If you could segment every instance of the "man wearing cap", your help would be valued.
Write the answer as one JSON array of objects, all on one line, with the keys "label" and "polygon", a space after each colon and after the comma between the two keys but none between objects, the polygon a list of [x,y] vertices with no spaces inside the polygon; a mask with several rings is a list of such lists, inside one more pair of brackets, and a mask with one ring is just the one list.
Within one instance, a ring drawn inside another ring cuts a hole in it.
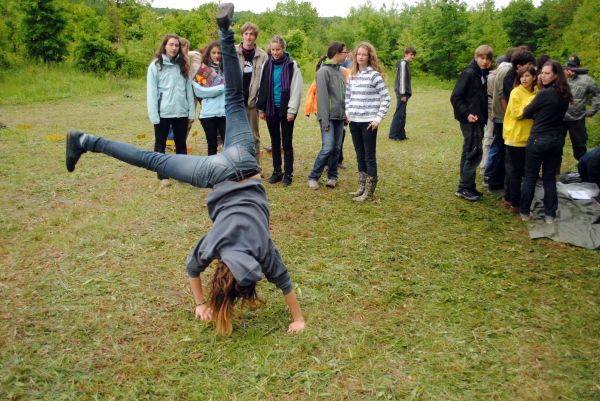
[{"label": "man wearing cap", "polygon": [[[589,77],[587,69],[580,68],[580,60],[578,56],[574,55],[569,55],[565,65],[565,74],[573,96],[573,101],[570,103],[564,119],[565,123],[565,135],[569,132],[572,145],[574,158],[578,161],[587,151],[586,144],[588,135],[585,124],[585,118],[594,116],[600,109],[600,92],[593,78]],[[586,106],[591,103],[591,109],[587,110]]]}]

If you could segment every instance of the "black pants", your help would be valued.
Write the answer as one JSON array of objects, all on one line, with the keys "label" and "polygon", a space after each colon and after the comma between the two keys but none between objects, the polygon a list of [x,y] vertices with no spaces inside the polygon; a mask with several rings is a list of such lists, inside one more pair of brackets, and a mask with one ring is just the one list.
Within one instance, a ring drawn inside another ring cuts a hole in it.
[{"label": "black pants", "polygon": [[558,204],[556,185],[556,175],[561,163],[565,138],[559,133],[548,135],[537,135],[529,138],[526,150],[525,171],[525,179],[520,204],[520,214],[529,214],[539,172],[541,165],[544,191],[544,212],[546,216],[555,217]]},{"label": "black pants", "polygon": [[564,133],[566,137],[567,131],[568,131],[571,140],[573,151],[573,155],[576,160],[579,160],[587,151],[586,143],[588,138],[588,136],[585,124],[585,118],[579,120],[573,121],[564,121]]},{"label": "black pants", "polygon": [[294,120],[290,121],[287,120],[287,113],[283,117],[279,115],[279,110],[277,107],[275,110],[276,115],[271,117],[267,117],[266,121],[271,140],[272,149],[273,165],[274,171],[281,172],[282,168],[281,148],[283,145],[284,159],[284,174],[292,176],[294,159],[293,146],[292,142],[293,138]]},{"label": "black pants", "polygon": [[478,123],[468,123],[460,122],[460,127],[464,138],[460,164],[460,179],[457,191],[458,190],[476,190],[475,178],[476,176],[476,170],[482,158],[482,145],[484,124]]},{"label": "black pants", "polygon": [[359,172],[363,172],[372,177],[378,177],[376,157],[376,151],[377,129],[366,129],[371,124],[368,122],[350,122],[349,126],[356,154],[358,169]]},{"label": "black pants", "polygon": [[397,103],[395,113],[394,113],[390,129],[389,136],[390,139],[406,139],[406,133],[405,129],[406,121],[406,112],[407,102],[403,102],[400,95],[397,98]]},{"label": "black pants", "polygon": [[208,146],[208,155],[213,155],[217,153],[218,137],[220,136],[223,144],[225,143],[226,117],[221,117],[200,118],[200,122],[204,130]]},{"label": "black pants", "polygon": [[[188,124],[188,117],[168,118],[162,118],[161,116],[159,124],[154,124],[155,136],[155,140],[154,151],[160,153],[165,153],[167,139],[171,126],[173,130],[176,152],[176,154],[187,154],[187,147],[186,140]],[[158,179],[168,178],[169,177],[163,176],[159,172]]]},{"label": "black pants", "polygon": [[505,185],[505,191],[504,198],[514,207],[519,207],[521,195],[521,186],[524,175],[526,152],[526,147],[520,147],[506,146],[505,163],[506,176]]}]

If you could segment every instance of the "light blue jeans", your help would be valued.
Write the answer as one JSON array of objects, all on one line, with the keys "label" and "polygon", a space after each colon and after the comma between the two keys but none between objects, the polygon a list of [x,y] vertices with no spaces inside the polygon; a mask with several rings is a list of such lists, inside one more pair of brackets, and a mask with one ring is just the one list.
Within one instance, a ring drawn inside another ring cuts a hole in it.
[{"label": "light blue jeans", "polygon": [[329,120],[329,131],[327,132],[323,130],[322,122],[320,121],[322,141],[322,148],[317,156],[312,170],[309,176],[309,180],[318,180],[321,176],[326,164],[328,167],[328,179],[338,179],[338,161],[342,143],[344,124],[344,120]]},{"label": "light blue jeans", "polygon": [[227,180],[239,181],[257,174],[260,170],[255,158],[256,150],[252,133],[249,125],[244,102],[242,76],[234,44],[234,32],[230,29],[221,32],[221,48],[224,68],[225,86],[225,96],[226,132],[223,153],[210,156],[198,156],[177,154],[170,155],[142,150],[128,144],[109,140],[100,137],[90,136],[84,142],[83,147],[87,150],[103,153],[130,164],[156,172],[161,176],[175,179],[202,188],[211,188],[220,182]]}]

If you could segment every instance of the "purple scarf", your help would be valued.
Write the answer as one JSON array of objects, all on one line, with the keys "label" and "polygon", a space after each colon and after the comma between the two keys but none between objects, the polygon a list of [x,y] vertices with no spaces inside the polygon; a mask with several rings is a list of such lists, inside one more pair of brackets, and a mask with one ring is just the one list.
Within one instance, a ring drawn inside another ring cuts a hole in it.
[{"label": "purple scarf", "polygon": [[291,84],[289,68],[290,69],[289,57],[285,52],[282,58],[275,60],[272,56],[269,60],[266,67],[268,72],[267,79],[267,87],[269,92],[267,97],[266,114],[269,117],[275,116],[274,89],[274,82],[273,77],[274,65],[283,65],[280,78],[281,86],[281,92],[282,106],[283,104],[284,94],[288,94],[289,99],[290,84]]}]

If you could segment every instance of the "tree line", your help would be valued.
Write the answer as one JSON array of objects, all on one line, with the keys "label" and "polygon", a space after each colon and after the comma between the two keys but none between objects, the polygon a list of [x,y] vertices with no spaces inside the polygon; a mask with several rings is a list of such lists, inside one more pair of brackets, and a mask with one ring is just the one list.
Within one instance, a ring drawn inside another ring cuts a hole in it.
[{"label": "tree line", "polygon": [[[287,40],[289,52],[299,63],[308,77],[312,76],[316,60],[323,55],[329,42],[342,41],[350,48],[364,40],[374,45],[383,64],[391,68],[402,57],[405,46],[415,47],[419,51],[412,70],[428,73],[444,79],[455,79],[479,44],[488,43],[497,55],[503,54],[508,47],[525,44],[537,55],[546,54],[563,62],[568,54],[576,53],[593,76],[600,79],[600,0],[544,0],[536,7],[531,0],[514,0],[503,8],[496,7],[493,0],[485,0],[472,8],[457,0],[422,0],[414,5],[375,8],[370,2],[352,9],[347,17],[320,17],[314,7],[306,1],[286,0],[276,3],[274,9],[261,13],[235,12],[234,27],[248,21],[256,23],[261,30],[257,43],[265,49],[272,34],[280,34]],[[33,61],[47,63],[70,63],[85,71],[136,77],[143,76],[164,33],[176,33],[190,40],[192,50],[219,38],[214,21],[217,10],[216,2],[202,5],[190,11],[152,8],[147,0],[5,0],[0,3],[0,68],[15,68]]]}]

